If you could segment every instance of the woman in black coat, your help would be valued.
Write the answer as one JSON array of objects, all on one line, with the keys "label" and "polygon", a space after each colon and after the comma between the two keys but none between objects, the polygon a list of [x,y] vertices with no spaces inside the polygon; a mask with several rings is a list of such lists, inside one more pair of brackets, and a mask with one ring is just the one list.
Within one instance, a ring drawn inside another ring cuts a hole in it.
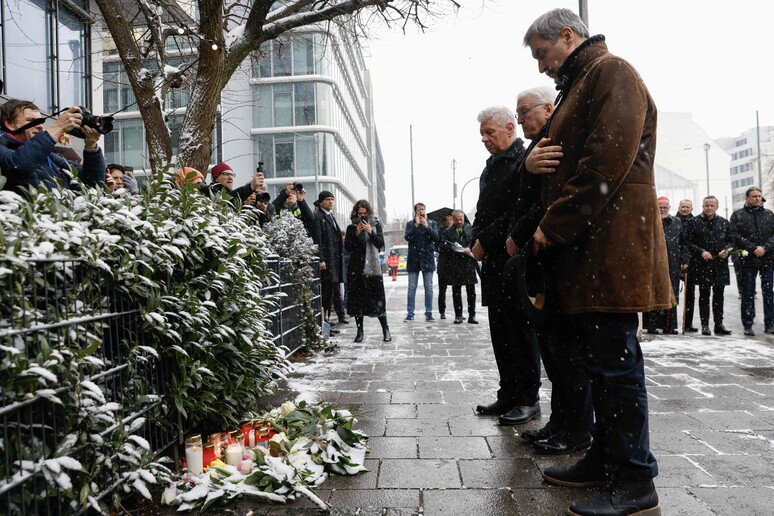
[{"label": "woman in black coat", "polygon": [[346,229],[345,247],[350,253],[349,267],[347,278],[348,296],[347,313],[356,318],[357,332],[354,342],[363,342],[363,316],[377,317],[382,327],[384,343],[391,341],[386,315],[386,305],[382,274],[378,251],[384,247],[383,231],[380,223],[373,214],[373,210],[368,200],[360,200],[355,203],[351,215],[351,223]]}]

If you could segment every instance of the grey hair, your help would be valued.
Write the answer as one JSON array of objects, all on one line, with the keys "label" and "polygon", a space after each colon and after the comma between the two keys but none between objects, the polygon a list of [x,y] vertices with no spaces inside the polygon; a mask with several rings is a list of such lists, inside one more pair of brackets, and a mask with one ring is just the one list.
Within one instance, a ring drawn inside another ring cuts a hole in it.
[{"label": "grey hair", "polygon": [[552,104],[553,106],[557,93],[555,87],[547,86],[538,86],[520,92],[517,97],[517,102],[524,97],[531,97],[541,104]]},{"label": "grey hair", "polygon": [[477,121],[481,124],[490,120],[494,120],[503,127],[506,127],[508,123],[512,123],[515,127],[516,123],[516,120],[512,110],[504,106],[492,106],[484,109],[477,115]]},{"label": "grey hair", "polygon": [[547,12],[536,19],[528,29],[524,36],[523,43],[524,46],[529,46],[531,40],[535,35],[551,42],[556,42],[562,28],[567,27],[579,36],[585,38],[589,38],[589,31],[581,18],[570,9],[563,8],[559,8]]},{"label": "grey hair", "polygon": [[453,210],[451,213],[452,216],[461,215],[462,215],[464,218],[465,214],[462,210]]}]

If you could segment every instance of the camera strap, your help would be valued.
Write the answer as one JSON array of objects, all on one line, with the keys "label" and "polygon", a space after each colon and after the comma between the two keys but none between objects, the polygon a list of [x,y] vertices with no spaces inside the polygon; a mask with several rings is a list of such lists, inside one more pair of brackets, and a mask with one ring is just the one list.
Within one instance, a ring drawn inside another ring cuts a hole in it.
[{"label": "camera strap", "polygon": [[6,132],[13,135],[17,135],[22,133],[28,129],[41,124],[45,122],[46,117],[41,117],[43,118],[38,118],[33,120],[29,122],[23,126],[12,131],[6,129]]}]

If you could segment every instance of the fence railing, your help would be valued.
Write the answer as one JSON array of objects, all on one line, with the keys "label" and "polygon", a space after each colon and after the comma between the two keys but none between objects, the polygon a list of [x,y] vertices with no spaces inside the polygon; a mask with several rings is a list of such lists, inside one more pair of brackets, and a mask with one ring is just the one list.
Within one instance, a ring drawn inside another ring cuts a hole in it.
[{"label": "fence railing", "polygon": [[[162,425],[160,421],[170,421],[169,404],[165,403],[172,368],[151,356],[141,361],[129,361],[122,344],[131,337],[141,345],[145,343],[139,309],[113,289],[104,288],[106,273],[75,260],[38,260],[30,262],[22,274],[17,269],[0,276],[0,286],[7,289],[14,302],[0,308],[0,348],[4,355],[24,353],[27,359],[41,360],[60,350],[87,355],[101,367],[82,371],[80,385],[62,384],[40,390],[38,378],[47,372],[31,368],[12,392],[0,392],[0,514],[43,515],[72,514],[82,512],[78,503],[63,495],[64,486],[50,479],[58,465],[51,463],[64,440],[70,439],[65,433],[79,424],[79,414],[67,413],[57,401],[83,385],[97,385],[106,406],[113,403],[115,420],[99,429],[100,436],[107,438],[120,427],[119,421],[128,427],[141,416],[146,421],[135,433],[147,441],[156,456],[171,454],[177,460],[178,447],[187,428],[179,415],[172,416],[177,425]],[[276,274],[276,281],[263,289],[267,295],[278,294],[278,305],[271,315],[273,339],[277,346],[286,346],[292,354],[303,346],[303,317],[300,299],[302,285],[295,282],[292,263],[269,256],[266,263]],[[103,478],[92,478],[98,487],[97,500],[106,497],[121,485],[124,471],[114,468]],[[322,323],[319,283],[319,262],[314,260],[310,302],[318,324]],[[83,463],[93,459],[85,445],[76,443],[66,454]],[[0,270],[8,264],[0,260]]]}]

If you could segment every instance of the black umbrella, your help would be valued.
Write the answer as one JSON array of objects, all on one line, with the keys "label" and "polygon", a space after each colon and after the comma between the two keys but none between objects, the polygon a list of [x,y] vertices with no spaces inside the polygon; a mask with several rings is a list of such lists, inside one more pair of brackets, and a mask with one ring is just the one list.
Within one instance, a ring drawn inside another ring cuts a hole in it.
[{"label": "black umbrella", "polygon": [[[454,210],[452,208],[444,207],[427,213],[427,218],[436,222],[439,228],[445,228],[445,218],[450,215],[451,215]],[[469,223],[467,215],[465,215],[465,222]]]}]

